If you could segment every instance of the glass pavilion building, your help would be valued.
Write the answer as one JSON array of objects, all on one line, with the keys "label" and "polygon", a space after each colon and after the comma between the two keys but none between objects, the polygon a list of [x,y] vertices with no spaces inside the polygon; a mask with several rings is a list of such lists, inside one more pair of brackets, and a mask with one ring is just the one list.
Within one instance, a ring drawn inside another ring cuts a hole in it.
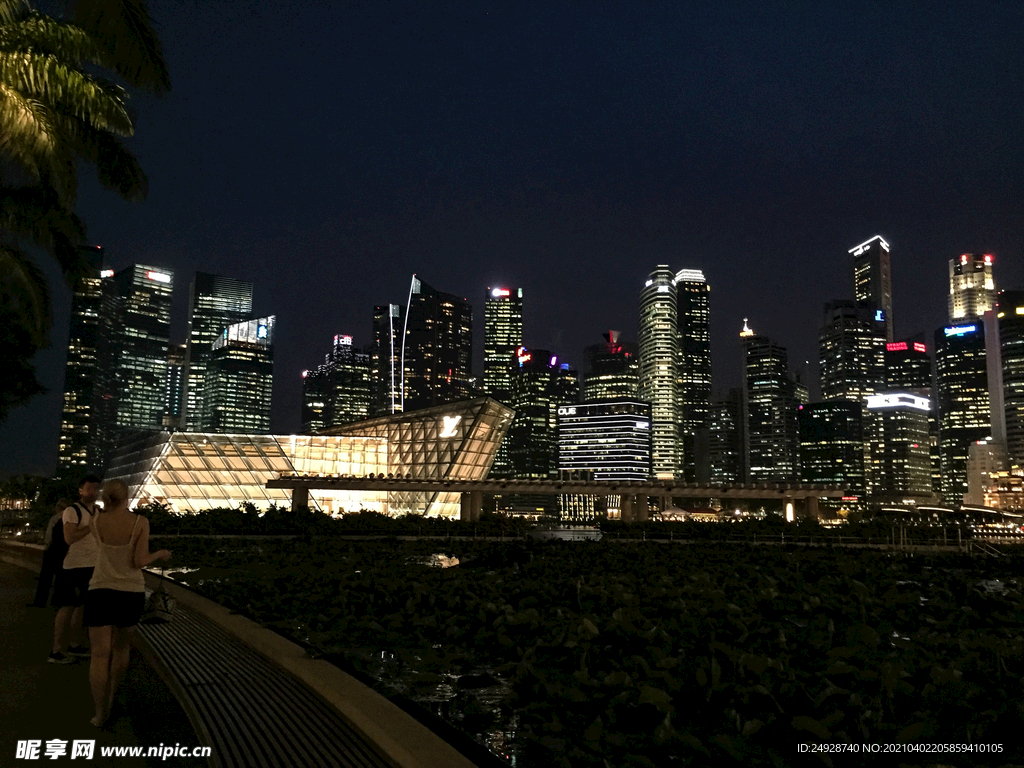
[{"label": "glass pavilion building", "polygon": [[[487,476],[497,448],[511,422],[513,411],[495,400],[485,397],[357,422],[333,428],[317,435],[273,435],[164,432],[142,438],[115,458],[107,477],[123,479],[132,490],[131,507],[156,502],[169,505],[177,514],[236,506],[249,501],[259,508],[291,505],[291,490],[265,488],[266,482],[282,475],[341,476],[398,475],[426,479],[482,480]],[[370,510],[392,515],[417,514],[458,518],[460,511],[460,494],[442,492],[310,490],[310,505],[330,514]]]}]

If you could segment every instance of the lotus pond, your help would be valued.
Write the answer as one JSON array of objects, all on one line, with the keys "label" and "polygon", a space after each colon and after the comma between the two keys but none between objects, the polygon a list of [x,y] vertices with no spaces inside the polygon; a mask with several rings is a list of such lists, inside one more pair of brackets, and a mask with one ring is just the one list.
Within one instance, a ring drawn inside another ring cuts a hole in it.
[{"label": "lotus pond", "polygon": [[[297,540],[177,539],[153,544],[172,548],[180,582],[307,645],[313,654],[344,657],[387,693],[398,693],[426,707],[507,761],[523,768],[558,766],[794,765],[800,743],[1001,745],[1001,751],[902,755],[890,764],[1001,766],[1024,761],[1024,557],[1013,553],[987,560],[956,554],[911,555],[851,549],[711,544],[351,540],[331,538]],[[875,765],[879,756],[860,752],[802,756],[820,765]]]}]

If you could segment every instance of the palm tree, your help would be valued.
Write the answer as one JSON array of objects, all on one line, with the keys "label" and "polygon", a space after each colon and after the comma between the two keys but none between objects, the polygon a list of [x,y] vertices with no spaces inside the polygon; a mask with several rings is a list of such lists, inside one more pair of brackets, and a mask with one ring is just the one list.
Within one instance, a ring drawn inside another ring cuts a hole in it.
[{"label": "palm tree", "polygon": [[98,67],[112,73],[129,85],[161,96],[170,89],[167,67],[143,0],[80,0],[69,5],[67,22],[37,12],[27,0],[0,0],[0,308],[0,322],[9,324],[0,340],[0,360],[17,379],[0,397],[0,423],[10,409],[42,390],[27,360],[47,345],[51,320],[49,291],[43,273],[28,255],[28,248],[41,247],[55,258],[70,288],[86,269],[78,248],[86,242],[84,225],[74,213],[80,164],[93,166],[101,183],[128,200],[143,200],[147,191],[147,179],[135,157],[122,142],[135,131],[127,106],[128,93],[123,87],[91,73]]}]

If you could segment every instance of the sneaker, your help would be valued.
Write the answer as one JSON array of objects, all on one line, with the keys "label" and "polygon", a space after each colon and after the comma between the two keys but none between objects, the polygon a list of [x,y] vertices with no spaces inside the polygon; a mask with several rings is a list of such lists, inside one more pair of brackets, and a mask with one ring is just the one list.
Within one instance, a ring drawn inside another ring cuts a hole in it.
[{"label": "sneaker", "polygon": [[58,652],[51,652],[47,660],[49,663],[62,664],[67,664],[71,663],[75,660],[64,653]]},{"label": "sneaker", "polygon": [[72,656],[83,657],[87,657],[91,655],[91,651],[89,648],[82,646],[70,646],[68,649],[68,654]]}]

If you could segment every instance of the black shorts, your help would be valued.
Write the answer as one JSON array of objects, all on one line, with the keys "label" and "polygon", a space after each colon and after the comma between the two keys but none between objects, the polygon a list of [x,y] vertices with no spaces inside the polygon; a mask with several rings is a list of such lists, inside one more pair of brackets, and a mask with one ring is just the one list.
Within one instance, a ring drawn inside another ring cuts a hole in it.
[{"label": "black shorts", "polygon": [[66,607],[78,607],[84,604],[90,580],[94,569],[90,567],[83,568],[59,569],[56,575],[52,605],[57,608]]},{"label": "black shorts", "polygon": [[93,589],[88,591],[85,607],[83,625],[89,627],[114,626],[121,628],[133,627],[138,624],[145,606],[145,593],[108,589]]}]

